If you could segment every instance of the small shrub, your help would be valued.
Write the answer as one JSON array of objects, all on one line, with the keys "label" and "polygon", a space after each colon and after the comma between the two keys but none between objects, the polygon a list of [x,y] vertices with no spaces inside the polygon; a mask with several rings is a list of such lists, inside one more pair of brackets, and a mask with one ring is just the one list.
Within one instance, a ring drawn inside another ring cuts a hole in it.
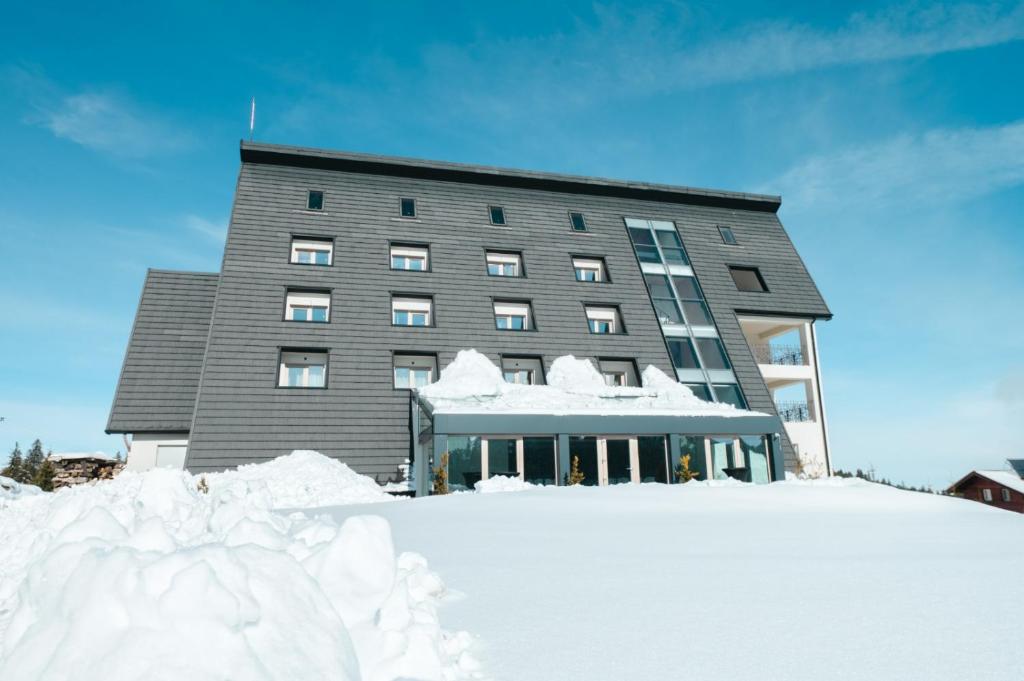
[{"label": "small shrub", "polygon": [[680,456],[680,460],[675,472],[675,475],[678,482],[683,483],[699,478],[700,473],[691,469],[690,464],[692,455],[686,454]]},{"label": "small shrub", "polygon": [[568,485],[580,485],[585,479],[585,475],[580,471],[579,464],[580,463],[578,455],[572,457],[570,472],[568,478]]},{"label": "small shrub", "polygon": [[205,476],[201,476],[197,484],[197,490],[204,494],[209,494],[209,487],[207,482]]},{"label": "small shrub", "polygon": [[434,473],[432,494],[437,495],[444,495],[449,493],[448,480],[448,474],[447,470],[449,461],[449,454],[446,452],[441,455],[439,466],[434,469]]}]

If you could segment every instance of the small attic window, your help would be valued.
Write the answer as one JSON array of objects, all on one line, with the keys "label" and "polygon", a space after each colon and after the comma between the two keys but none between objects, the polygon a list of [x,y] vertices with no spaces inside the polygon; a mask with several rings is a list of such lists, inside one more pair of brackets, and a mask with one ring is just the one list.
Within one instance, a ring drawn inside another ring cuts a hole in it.
[{"label": "small attic window", "polygon": [[324,195],[324,191],[310,190],[307,197],[307,209],[312,210],[319,211],[323,209]]},{"label": "small attic window", "polygon": [[729,269],[731,275],[738,290],[746,292],[768,292],[765,282],[758,268],[754,267],[730,266]]},{"label": "small attic window", "polygon": [[506,225],[506,220],[505,213],[503,207],[499,206],[489,206],[489,215],[491,224],[498,225]]},{"label": "small attic window", "polygon": [[400,203],[400,215],[404,218],[415,218],[417,213],[416,210],[416,201],[412,198],[401,198]]},{"label": "small attic window", "polygon": [[583,213],[579,212],[570,212],[569,214],[571,229],[577,232],[584,232],[588,231],[586,221]]},{"label": "small attic window", "polygon": [[724,244],[731,245],[737,245],[738,243],[734,234],[731,228],[727,226],[721,226],[717,226]]}]

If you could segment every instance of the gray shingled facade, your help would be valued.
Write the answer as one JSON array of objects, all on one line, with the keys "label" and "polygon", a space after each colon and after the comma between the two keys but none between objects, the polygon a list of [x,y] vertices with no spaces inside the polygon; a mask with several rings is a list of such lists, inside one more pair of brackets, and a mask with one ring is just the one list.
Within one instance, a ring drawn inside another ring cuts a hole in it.
[{"label": "gray shingled facade", "polygon": [[[243,143],[243,159],[191,424],[176,400],[160,415],[162,396],[148,397],[137,391],[147,366],[132,360],[137,348],[152,342],[145,292],[111,418],[111,430],[135,431],[161,420],[191,431],[187,467],[196,472],[273,458],[296,448],[312,448],[345,461],[356,470],[382,479],[393,477],[409,453],[409,401],[407,392],[392,388],[392,352],[436,353],[443,368],[459,349],[474,347],[497,361],[501,354],[542,355],[545,368],[559,355],[634,359],[640,368],[652,364],[671,374],[673,368],[622,219],[628,217],[675,221],[751,409],[774,414],[774,405],[736,321],[736,310],[822,318],[831,315],[776,216],[778,198],[770,197],[298,149]],[[327,390],[289,390],[276,387],[280,347],[328,348],[330,352]],[[287,287],[323,288],[332,290],[331,322],[314,325],[281,320]],[[392,327],[389,300],[393,292],[433,295],[437,325],[427,328]],[[334,266],[316,267],[288,264],[292,235],[331,237],[335,244]],[[511,332],[494,329],[493,298],[530,299],[536,319],[536,331]],[[391,241],[430,244],[431,272],[392,271],[387,250]],[[603,336],[588,333],[583,303],[608,303],[620,306],[628,334]],[[521,279],[487,277],[484,249],[521,251],[527,276]],[[575,282],[571,259],[572,255],[601,255],[607,262],[611,283]],[[757,265],[771,292],[739,293],[728,274],[727,264]],[[569,229],[568,211],[584,212],[590,231],[576,234]],[[399,218],[399,197],[417,199],[417,219]],[[323,211],[304,210],[309,189],[325,191]],[[504,206],[508,225],[489,225],[487,205]],[[716,227],[730,225],[740,245],[723,245]],[[177,373],[176,364],[149,364],[153,377]],[[187,351],[192,371],[198,353],[190,343]],[[208,306],[213,296],[209,288],[197,293]]]}]

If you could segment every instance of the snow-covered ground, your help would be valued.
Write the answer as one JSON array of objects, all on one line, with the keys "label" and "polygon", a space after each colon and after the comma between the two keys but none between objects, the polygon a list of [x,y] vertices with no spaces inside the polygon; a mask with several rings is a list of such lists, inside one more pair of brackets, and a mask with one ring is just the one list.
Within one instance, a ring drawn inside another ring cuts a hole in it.
[{"label": "snow-covered ground", "polygon": [[500,479],[477,492],[396,502],[346,467],[310,453],[203,479],[162,469],[53,493],[0,499],[0,680],[97,679],[366,679],[628,680],[1023,679],[1024,517],[963,500],[903,492],[855,480],[797,481],[758,486],[730,482],[539,489]]}]

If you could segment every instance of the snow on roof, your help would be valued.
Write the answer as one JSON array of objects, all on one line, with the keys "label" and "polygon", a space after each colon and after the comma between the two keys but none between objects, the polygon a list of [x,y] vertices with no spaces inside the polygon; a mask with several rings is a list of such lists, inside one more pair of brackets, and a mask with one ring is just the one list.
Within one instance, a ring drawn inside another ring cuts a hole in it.
[{"label": "snow on roof", "polygon": [[1014,490],[1024,494],[1024,480],[1011,471],[999,470],[977,470],[976,473],[993,481],[1003,486]]},{"label": "snow on roof", "polygon": [[618,414],[741,417],[764,414],[736,408],[728,404],[707,402],[696,397],[690,389],[672,379],[654,366],[648,366],[642,373],[643,387],[619,387],[606,385],[602,376],[590,361],[569,355],[555,359],[547,375],[547,385],[521,385],[504,382],[501,370],[484,355],[472,349],[460,351],[453,362],[443,369],[438,382],[416,389],[417,394],[436,413],[580,414]]}]

